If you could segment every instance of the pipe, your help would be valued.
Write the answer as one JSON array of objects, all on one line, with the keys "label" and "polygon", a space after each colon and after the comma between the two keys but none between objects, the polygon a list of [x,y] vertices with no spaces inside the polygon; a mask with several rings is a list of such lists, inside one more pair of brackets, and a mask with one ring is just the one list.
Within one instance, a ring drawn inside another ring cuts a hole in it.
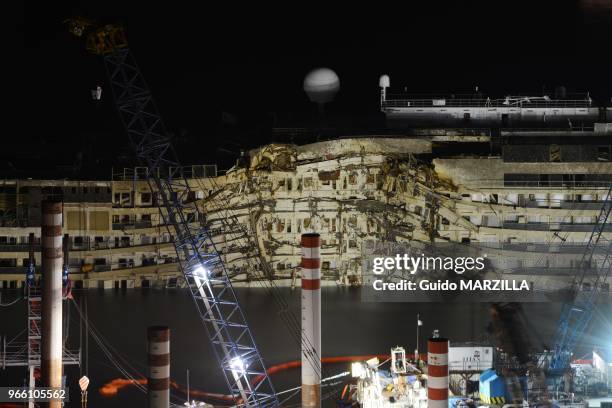
[{"label": "pipe", "polygon": [[[130,379],[116,378],[105,384],[99,389],[99,393],[106,397],[112,397],[117,395],[120,390],[129,386],[140,384],[145,386],[148,382],[147,379]],[[180,386],[177,382],[170,380],[170,387],[175,390],[182,392],[190,396],[196,396],[217,399],[231,402],[235,401],[233,395],[228,395],[201,391],[191,388],[188,381],[187,388]],[[349,356],[325,357],[321,359],[322,364],[335,364],[360,361],[366,361],[375,357],[382,361],[388,360],[391,356],[387,354],[380,354],[376,355],[361,355]],[[266,371],[270,376],[301,367],[303,361],[299,360],[294,360],[269,367]],[[251,383],[254,388],[265,378],[264,373],[253,379]]]},{"label": "pipe", "polygon": [[[62,202],[48,200],[42,202],[42,226],[41,230],[42,250],[42,326],[41,341],[42,345],[41,366],[42,383],[43,387],[58,389],[62,388],[62,273],[63,255],[62,238],[63,206]],[[49,402],[49,408],[61,408],[60,400]]]},{"label": "pipe", "polygon": [[433,337],[428,340],[428,369],[427,373],[428,377],[428,408],[448,408],[449,375],[448,364],[448,353],[449,343],[448,339],[437,337]]},{"label": "pipe", "polygon": [[169,408],[170,386],[170,331],[168,327],[160,326],[152,326],[147,329],[148,347],[149,376],[147,381],[148,387],[148,408]]},{"label": "pipe", "polygon": [[320,243],[320,235],[315,233],[308,233],[301,236],[302,255],[301,272],[302,289],[301,294],[302,318],[302,332],[306,339],[302,344],[302,388],[301,392],[302,398],[302,407],[321,408],[321,301],[320,280],[321,276]]}]

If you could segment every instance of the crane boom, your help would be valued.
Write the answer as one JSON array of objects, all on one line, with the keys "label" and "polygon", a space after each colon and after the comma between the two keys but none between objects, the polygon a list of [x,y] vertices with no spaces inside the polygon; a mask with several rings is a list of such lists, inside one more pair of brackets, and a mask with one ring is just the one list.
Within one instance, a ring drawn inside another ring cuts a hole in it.
[{"label": "crane boom", "polygon": [[606,283],[612,268],[612,245],[602,235],[608,222],[612,208],[612,185],[610,185],[597,218],[595,226],[590,236],[582,256],[580,263],[581,272],[575,278],[572,285],[573,300],[564,304],[555,335],[555,342],[550,361],[549,372],[554,375],[560,375],[569,365],[571,357],[577,343],[584,333],[591,319],[597,298],[602,285]]},{"label": "crane boom", "polygon": [[[93,30],[87,36],[87,49],[102,56],[120,118],[139,161],[147,167],[147,179],[152,192],[157,192],[161,202],[160,212],[165,225],[173,231],[175,247],[181,269],[208,335],[231,394],[237,404],[249,407],[277,407],[279,403],[272,383],[231,283],[224,264],[204,223],[204,217],[197,205],[185,201],[191,189],[146,82],[129,48],[121,26],[107,25]],[[68,22],[72,32],[80,36],[94,24],[81,19],[75,19]],[[197,356],[197,350],[192,350],[193,354]]]}]

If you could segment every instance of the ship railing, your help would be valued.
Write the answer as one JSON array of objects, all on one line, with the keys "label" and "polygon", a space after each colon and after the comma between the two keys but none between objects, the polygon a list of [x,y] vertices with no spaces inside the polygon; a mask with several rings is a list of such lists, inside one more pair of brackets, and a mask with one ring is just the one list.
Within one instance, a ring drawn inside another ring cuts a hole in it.
[{"label": "ship railing", "polygon": [[[475,242],[470,244],[470,246],[481,249],[513,251],[548,254],[546,253],[557,253],[562,250],[564,254],[575,254],[580,255],[584,252],[585,244],[581,243],[575,243],[567,242],[562,244],[556,243],[535,243],[499,242]],[[599,244],[595,248],[606,249],[608,244]]]},{"label": "ship railing", "polygon": [[386,100],[382,101],[382,108],[405,107],[433,107],[437,108],[454,107],[474,107],[497,108],[587,108],[592,106],[592,102],[587,99],[557,100],[551,100],[531,99],[527,97],[515,100],[497,99],[492,100],[486,99],[470,99],[438,98],[415,99],[403,97],[395,99],[392,95],[388,95]]},{"label": "ship railing", "polygon": [[[302,128],[274,128],[273,132],[277,142],[301,144],[304,143],[310,143],[315,137],[319,142],[342,139],[361,139],[394,138],[403,139],[407,136],[490,136],[492,132],[489,128],[461,127],[449,128],[445,127],[441,128],[411,128],[407,127],[400,130],[396,129],[382,128],[369,129],[361,128],[346,128],[339,127],[335,128],[326,128],[317,130]],[[222,174],[222,170],[218,170]]]},{"label": "ship railing", "polygon": [[[218,172],[216,163],[211,165],[196,165],[177,167],[170,167],[166,169],[157,168],[157,176],[165,177],[169,174],[178,177],[183,174],[186,179],[201,178],[209,178],[218,176]],[[134,167],[132,168],[112,169],[112,181],[124,181],[147,180],[149,175],[149,171],[147,167]],[[161,175],[162,171],[167,174]]]},{"label": "ship railing", "polygon": [[[526,223],[508,222],[504,222],[501,227],[508,230],[538,231],[553,231],[576,232],[591,232],[595,224],[591,224],[583,223],[579,224],[563,223],[550,223],[546,222],[536,223]],[[612,232],[612,225],[606,225],[602,227],[605,232]]]},{"label": "ship railing", "polygon": [[543,180],[539,181],[521,180],[503,180],[503,187],[522,187],[535,188],[546,187],[579,188],[590,187],[601,188],[609,187],[610,181],[592,180],[571,181],[555,180]]},{"label": "ship railing", "polygon": [[4,336],[2,339],[2,344],[0,344],[0,368],[5,369],[6,367],[19,366],[27,357],[27,343],[19,342],[8,342]]},{"label": "ship railing", "polygon": [[[521,187],[542,187],[587,188],[590,190],[596,190],[605,189],[606,193],[611,182],[612,182],[612,173],[597,173],[593,172],[588,174],[584,173],[504,173],[503,178],[496,179],[484,178],[478,180],[480,188],[516,186]],[[516,165],[522,165],[526,162],[507,162],[505,163]],[[466,158],[483,159],[483,157],[469,156],[463,156]],[[500,156],[490,156],[489,159],[498,159]],[[594,191],[595,194],[600,191]]]},{"label": "ship railing", "polygon": [[540,132],[544,132],[548,133],[555,132],[594,132],[594,126],[584,125],[581,124],[564,127],[529,127],[505,129],[501,130],[501,136],[521,136],[521,133]]}]

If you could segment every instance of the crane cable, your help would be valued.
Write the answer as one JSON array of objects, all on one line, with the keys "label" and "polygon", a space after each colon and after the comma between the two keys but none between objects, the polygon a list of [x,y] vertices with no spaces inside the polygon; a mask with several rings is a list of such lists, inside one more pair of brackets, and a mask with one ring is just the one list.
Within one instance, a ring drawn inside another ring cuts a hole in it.
[{"label": "crane cable", "polygon": [[[105,339],[96,327],[89,321],[88,325],[89,329],[89,332],[104,354],[116,369],[126,378],[140,391],[147,394],[147,387],[141,384],[137,376],[141,378],[146,378],[146,376],[131,364],[109,341]],[[87,320],[82,311],[74,299],[71,299],[78,313],[81,320]],[[174,400],[180,401],[179,397],[172,393],[171,396]],[[133,375],[127,370],[131,370],[136,375]],[[177,406],[181,406],[179,401],[179,405],[173,404]]]},{"label": "crane cable", "polygon": [[[262,274],[258,274],[262,279],[255,280],[261,286],[268,291],[280,312],[279,314],[290,334],[299,346],[314,352],[314,348],[309,338],[301,331],[301,325],[294,313],[290,311],[288,303],[273,280]],[[242,223],[238,222],[237,217],[230,209],[229,200],[221,198],[222,193],[226,193],[226,189],[219,186],[213,178],[209,178],[210,183],[216,191],[216,196],[220,199],[213,199],[206,201],[214,212],[218,212],[222,217],[218,220],[227,225],[227,220],[231,219],[234,224],[227,230],[231,231],[227,235],[232,234],[235,238],[231,241],[239,241],[246,249],[250,246],[248,241],[245,237],[250,236]],[[316,353],[307,353],[306,357],[312,367],[316,370],[318,370],[320,358]],[[270,266],[261,254],[258,244],[256,243],[251,247],[257,250],[257,255],[261,262],[263,269]],[[200,179],[196,179],[200,188],[204,188]],[[247,262],[251,267],[253,261],[247,257]],[[240,231],[235,231],[232,226],[235,226]],[[225,202],[217,204],[221,199]],[[258,268],[253,268],[254,271],[258,271]],[[212,211],[206,211],[207,214]]]},{"label": "crane cable", "polygon": [[[287,327],[293,326],[293,330],[289,330],[290,334],[301,347],[308,350],[314,350],[314,348],[308,339],[303,335],[300,336],[301,330],[294,315],[289,310],[289,305],[278,292],[278,288],[264,276],[260,276],[264,279],[256,280],[258,284],[267,289],[273,300],[277,303],[277,306],[280,310],[280,315]],[[306,358],[311,366],[318,371],[320,357],[317,358],[316,353],[307,353]],[[228,281],[231,281],[230,277],[221,258],[218,253],[219,259],[223,272],[227,277]],[[227,211],[227,206],[225,207],[226,215],[222,220],[236,218],[234,214]],[[181,178],[178,179],[184,182],[185,191],[191,191],[183,173]],[[220,212],[220,206],[215,203],[215,207],[211,206],[215,212]],[[243,235],[238,235],[236,239],[232,239],[232,241],[240,240],[244,240]],[[293,317],[293,321],[284,317],[285,312]],[[213,245],[215,244],[211,235],[207,228],[207,233]],[[162,212],[162,207],[159,205],[160,216],[165,218]],[[197,206],[195,206],[196,214],[202,214]],[[230,230],[231,232],[225,235],[234,234],[235,237],[238,232]],[[240,227],[243,225],[235,221],[233,225]],[[169,223],[166,227],[169,233],[172,234]],[[267,265],[264,259],[262,259],[262,265]],[[244,247],[250,247],[247,242]],[[246,236],[248,234],[241,229]],[[252,270],[258,270],[254,266]],[[151,183],[149,183],[150,188],[152,189]],[[214,204],[210,200],[209,203]],[[220,219],[219,221],[224,222]]]},{"label": "crane cable", "polygon": [[[18,298],[8,303],[2,303],[0,302],[0,307],[9,307],[17,303],[21,300],[23,300],[23,298],[21,297]],[[1,293],[0,295],[0,299],[1,301]]]},{"label": "crane cable", "polygon": [[[118,360],[119,359],[138,375],[144,377],[141,373],[125,360],[114,348],[99,332],[91,322],[88,322],[89,329],[89,333],[104,354],[109,360],[128,380],[132,381],[137,388],[146,393],[145,387],[139,384],[138,380],[125,369]],[[85,322],[86,319],[78,305],[74,299],[71,299],[80,318]],[[112,351],[117,352],[118,359],[112,355]]]},{"label": "crane cable", "polygon": [[[288,329],[290,334],[299,345],[309,350],[313,350],[312,344],[308,338],[301,333],[301,327],[295,315],[289,310],[289,306],[276,285],[264,275],[259,275],[262,279],[255,280],[258,284],[268,291],[276,305],[280,310],[280,315],[283,322]],[[233,236],[232,241],[239,241],[244,248],[252,247],[244,237],[248,235],[242,223],[239,223],[235,214],[229,211],[230,206],[226,199],[225,206],[217,202],[222,200],[211,199],[206,202],[212,211],[203,211],[207,214],[214,212],[220,213],[222,217],[214,221],[219,221],[227,226],[227,220],[232,219],[234,221],[230,227],[225,230],[227,235]],[[227,190],[218,186],[211,177],[209,179],[218,197]],[[266,261],[261,255],[257,243],[253,248],[257,248],[257,255],[260,260],[263,267],[269,267]],[[316,356],[306,356],[313,368],[318,367]],[[259,269],[253,266],[252,261],[247,256],[246,261],[253,270],[257,271]],[[203,185],[200,179],[196,179],[201,189],[208,190]],[[233,227],[237,227],[240,231],[235,231]]]}]

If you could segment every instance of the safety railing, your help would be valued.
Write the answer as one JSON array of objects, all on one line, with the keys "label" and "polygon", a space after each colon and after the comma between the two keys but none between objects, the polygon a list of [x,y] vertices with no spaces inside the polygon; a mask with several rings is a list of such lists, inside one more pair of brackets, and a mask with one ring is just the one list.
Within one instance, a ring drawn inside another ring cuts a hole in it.
[{"label": "safety railing", "polygon": [[[470,247],[482,249],[512,251],[535,253],[557,253],[561,251],[565,254],[584,254],[585,244],[575,244],[568,242],[562,244],[556,243],[528,243],[506,242],[470,242]],[[597,249],[606,249],[606,244],[599,244]]]},{"label": "safety railing", "polygon": [[[182,173],[186,179],[197,178],[202,178],[217,177],[218,174],[217,165],[193,165],[189,166],[184,166],[180,168],[172,167],[168,169],[168,173],[176,176]],[[127,168],[117,169],[113,168],[112,173],[112,181],[124,181],[147,180],[149,170],[145,167],[135,167],[131,168]],[[157,176],[160,176],[160,168],[157,171]]]},{"label": "safety railing", "polygon": [[472,99],[468,98],[425,98],[427,99],[405,97],[407,95],[387,95],[387,97],[382,103],[382,108],[405,107],[434,107],[438,108],[451,107],[477,107],[502,108],[587,108],[592,106],[592,101],[588,99],[566,99],[558,100],[552,99],[546,100],[539,97],[511,97],[508,99],[488,99],[476,98]]},{"label": "safety railing", "polygon": [[[21,342],[5,342],[4,337],[0,346],[0,368],[4,369],[8,367],[28,366],[31,362],[28,358],[28,349],[27,342],[19,341]],[[63,348],[63,364],[68,365],[76,365],[80,364],[81,353],[80,349],[71,349]],[[38,364],[40,363],[39,358],[33,362]]]},{"label": "safety railing", "polygon": [[[558,223],[531,223],[503,222],[503,229],[514,230],[521,230],[544,231],[553,231],[576,232],[588,232],[592,231],[594,224],[580,224]],[[607,232],[612,231],[612,225],[604,225],[603,230]]]},{"label": "safety railing", "polygon": [[531,188],[548,187],[576,188],[587,187],[604,188],[609,185],[610,181],[592,180],[573,181],[557,180],[542,180],[538,181],[522,180],[506,180],[503,181],[503,187],[527,187]]}]

